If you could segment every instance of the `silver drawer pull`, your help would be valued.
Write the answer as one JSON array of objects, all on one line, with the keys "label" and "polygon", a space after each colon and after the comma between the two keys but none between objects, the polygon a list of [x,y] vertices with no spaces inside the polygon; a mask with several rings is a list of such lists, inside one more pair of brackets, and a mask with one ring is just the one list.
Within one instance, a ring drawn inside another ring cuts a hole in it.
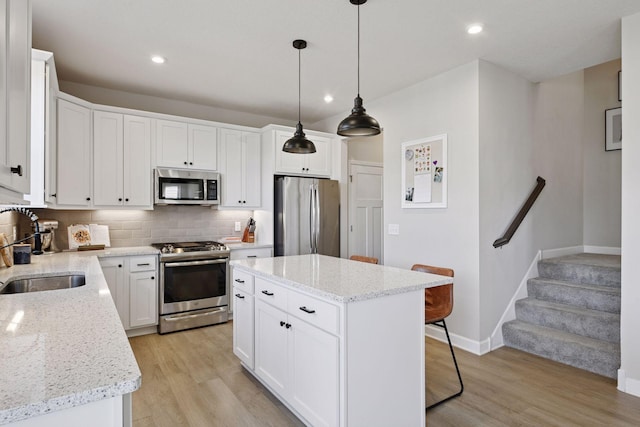
[{"label": "silver drawer pull", "polygon": [[241,283],[245,283],[245,281],[240,279],[235,279],[235,282]]},{"label": "silver drawer pull", "polygon": [[244,299],[246,297],[241,295],[242,294],[236,294],[235,296],[240,299]]},{"label": "silver drawer pull", "polygon": [[261,292],[265,295],[269,296],[273,296],[275,294],[271,292],[268,291],[268,290],[264,290]]},{"label": "silver drawer pull", "polygon": [[305,306],[301,306],[303,307],[299,307],[300,310],[306,313],[311,314],[315,313],[316,311],[312,309],[309,309]]}]

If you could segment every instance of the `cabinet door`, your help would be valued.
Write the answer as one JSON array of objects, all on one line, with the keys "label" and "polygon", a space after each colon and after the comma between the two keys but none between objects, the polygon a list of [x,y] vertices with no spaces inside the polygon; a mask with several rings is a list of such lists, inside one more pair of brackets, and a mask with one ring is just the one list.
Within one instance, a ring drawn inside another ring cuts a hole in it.
[{"label": "cabinet door", "polygon": [[233,321],[233,351],[236,356],[250,368],[253,369],[254,363],[254,297],[242,290],[235,287],[233,289],[234,310]]},{"label": "cabinet door", "polygon": [[183,168],[188,167],[189,160],[188,145],[188,126],[186,123],[163,120],[156,120],[156,162],[158,167],[174,167]]},{"label": "cabinet door", "polygon": [[58,121],[57,154],[58,158],[57,171],[57,191],[56,196],[58,205],[85,207],[91,206],[92,173],[91,132],[91,113],[89,108],[59,99],[57,115]]},{"label": "cabinet door", "polygon": [[334,426],[339,425],[339,341],[337,337],[294,317],[290,317],[291,327],[288,332],[289,344],[288,366],[289,370],[289,401],[298,412],[314,426]]},{"label": "cabinet door", "polygon": [[124,258],[104,258],[100,260],[101,268],[107,282],[110,292],[124,328],[129,329],[128,312],[128,305],[129,297],[125,290],[125,277]]},{"label": "cabinet door", "polygon": [[195,125],[188,125],[189,139],[189,167],[200,169],[215,171],[218,169],[217,152],[217,128],[209,126]]},{"label": "cabinet door", "polygon": [[124,205],[129,207],[152,208],[152,191],[151,146],[151,120],[148,118],[129,115],[124,115],[124,142],[123,167]]},{"label": "cabinet door", "polygon": [[244,189],[243,202],[243,207],[259,208],[261,205],[261,142],[260,135],[256,133],[249,133],[245,132],[243,135],[243,185]]},{"label": "cabinet door", "polygon": [[312,154],[307,154],[301,155],[306,157],[307,163],[307,173],[313,176],[324,176],[329,177],[331,174],[331,139],[317,136],[308,135],[308,137],[314,144],[316,148],[316,152]]},{"label": "cabinet door", "polygon": [[224,163],[222,181],[222,206],[229,207],[243,207],[243,169],[242,164],[243,160],[242,133],[243,132],[229,129],[220,129],[220,141],[223,146],[224,157],[222,160]]},{"label": "cabinet door", "polygon": [[287,140],[293,136],[293,132],[277,131],[275,133],[275,172],[285,174],[306,174],[306,169],[304,155],[302,154],[289,153],[282,151],[282,147]]},{"label": "cabinet door", "polygon": [[286,388],[288,371],[287,358],[287,342],[288,330],[286,326],[287,315],[282,311],[260,300],[255,300],[255,373],[277,393],[286,399]]},{"label": "cabinet door", "polygon": [[93,143],[94,163],[93,167],[94,201],[94,206],[121,206],[123,202],[123,114],[99,111],[93,111]]},{"label": "cabinet door", "polygon": [[129,286],[129,326],[133,328],[145,326],[156,325],[158,320],[158,303],[157,282],[155,276],[155,272],[140,272],[130,273],[128,282]]}]

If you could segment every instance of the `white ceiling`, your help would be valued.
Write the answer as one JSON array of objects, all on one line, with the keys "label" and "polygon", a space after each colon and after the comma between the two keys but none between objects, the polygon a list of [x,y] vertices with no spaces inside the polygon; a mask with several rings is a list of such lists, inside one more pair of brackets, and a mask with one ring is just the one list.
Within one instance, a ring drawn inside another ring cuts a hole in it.
[{"label": "white ceiling", "polygon": [[[292,120],[297,118],[298,54],[291,44],[296,37],[306,39],[309,45],[302,53],[302,122],[311,123],[350,110],[356,93],[356,27],[357,7],[343,0],[33,0],[33,47],[54,52],[59,79]],[[368,102],[478,58],[487,60],[536,82],[620,57],[620,18],[640,11],[640,0],[370,0],[361,7],[361,96]],[[486,30],[478,36],[469,36],[465,30],[469,24],[481,22]],[[160,67],[150,61],[151,54],[166,56],[168,62]],[[327,92],[333,95],[334,102],[326,105],[322,99]]]}]

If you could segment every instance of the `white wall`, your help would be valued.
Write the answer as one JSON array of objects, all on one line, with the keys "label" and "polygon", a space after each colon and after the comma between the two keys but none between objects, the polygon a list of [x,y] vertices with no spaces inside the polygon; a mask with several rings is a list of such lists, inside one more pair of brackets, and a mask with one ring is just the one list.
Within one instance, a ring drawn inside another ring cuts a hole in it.
[{"label": "white wall", "polygon": [[349,138],[347,143],[348,147],[348,159],[376,163],[383,163],[383,134],[381,134],[376,136],[370,137]]},{"label": "white wall", "polygon": [[271,124],[294,126],[296,122],[273,117],[258,115],[187,102],[152,96],[138,94],[88,85],[67,81],[59,81],[61,91],[93,103],[99,104],[181,116],[186,117],[254,127],[261,127]]},{"label": "white wall", "polygon": [[584,174],[584,245],[620,248],[621,236],[621,160],[622,151],[605,151],[605,110],[621,106],[618,100],[618,72],[621,68],[621,60],[614,60],[584,70]]},{"label": "white wall", "polygon": [[621,367],[618,384],[619,389],[640,396],[640,339],[638,339],[638,328],[640,324],[640,262],[640,220],[640,197],[638,197],[638,184],[640,180],[640,169],[638,165],[640,156],[640,13],[622,19],[622,64],[623,74],[622,97],[624,104],[624,109],[622,118],[624,133],[622,156],[622,241],[622,296],[621,319]]},{"label": "white wall", "polygon": [[499,249],[493,247],[493,242],[503,234],[535,184],[536,173],[532,158],[534,150],[533,125],[534,84],[521,77],[485,61],[480,61],[479,103],[480,131],[479,147],[480,217],[479,225],[480,289],[480,335],[481,341],[489,337],[517,288],[538,248],[532,247],[533,222],[529,213],[509,244]]}]

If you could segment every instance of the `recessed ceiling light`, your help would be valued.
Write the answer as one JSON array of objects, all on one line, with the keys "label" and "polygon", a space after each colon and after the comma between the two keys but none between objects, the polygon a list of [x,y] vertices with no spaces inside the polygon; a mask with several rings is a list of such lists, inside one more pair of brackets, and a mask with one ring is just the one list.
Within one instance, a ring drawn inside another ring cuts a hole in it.
[{"label": "recessed ceiling light", "polygon": [[158,64],[162,64],[166,62],[166,60],[164,57],[157,55],[153,56],[152,55],[151,59],[154,63]]},{"label": "recessed ceiling light", "polygon": [[467,29],[468,34],[477,34],[483,31],[483,28],[481,24],[474,24],[470,26]]},{"label": "recessed ceiling light", "polygon": [[324,99],[325,103],[331,103],[333,101],[333,97],[329,94],[325,95]]}]

